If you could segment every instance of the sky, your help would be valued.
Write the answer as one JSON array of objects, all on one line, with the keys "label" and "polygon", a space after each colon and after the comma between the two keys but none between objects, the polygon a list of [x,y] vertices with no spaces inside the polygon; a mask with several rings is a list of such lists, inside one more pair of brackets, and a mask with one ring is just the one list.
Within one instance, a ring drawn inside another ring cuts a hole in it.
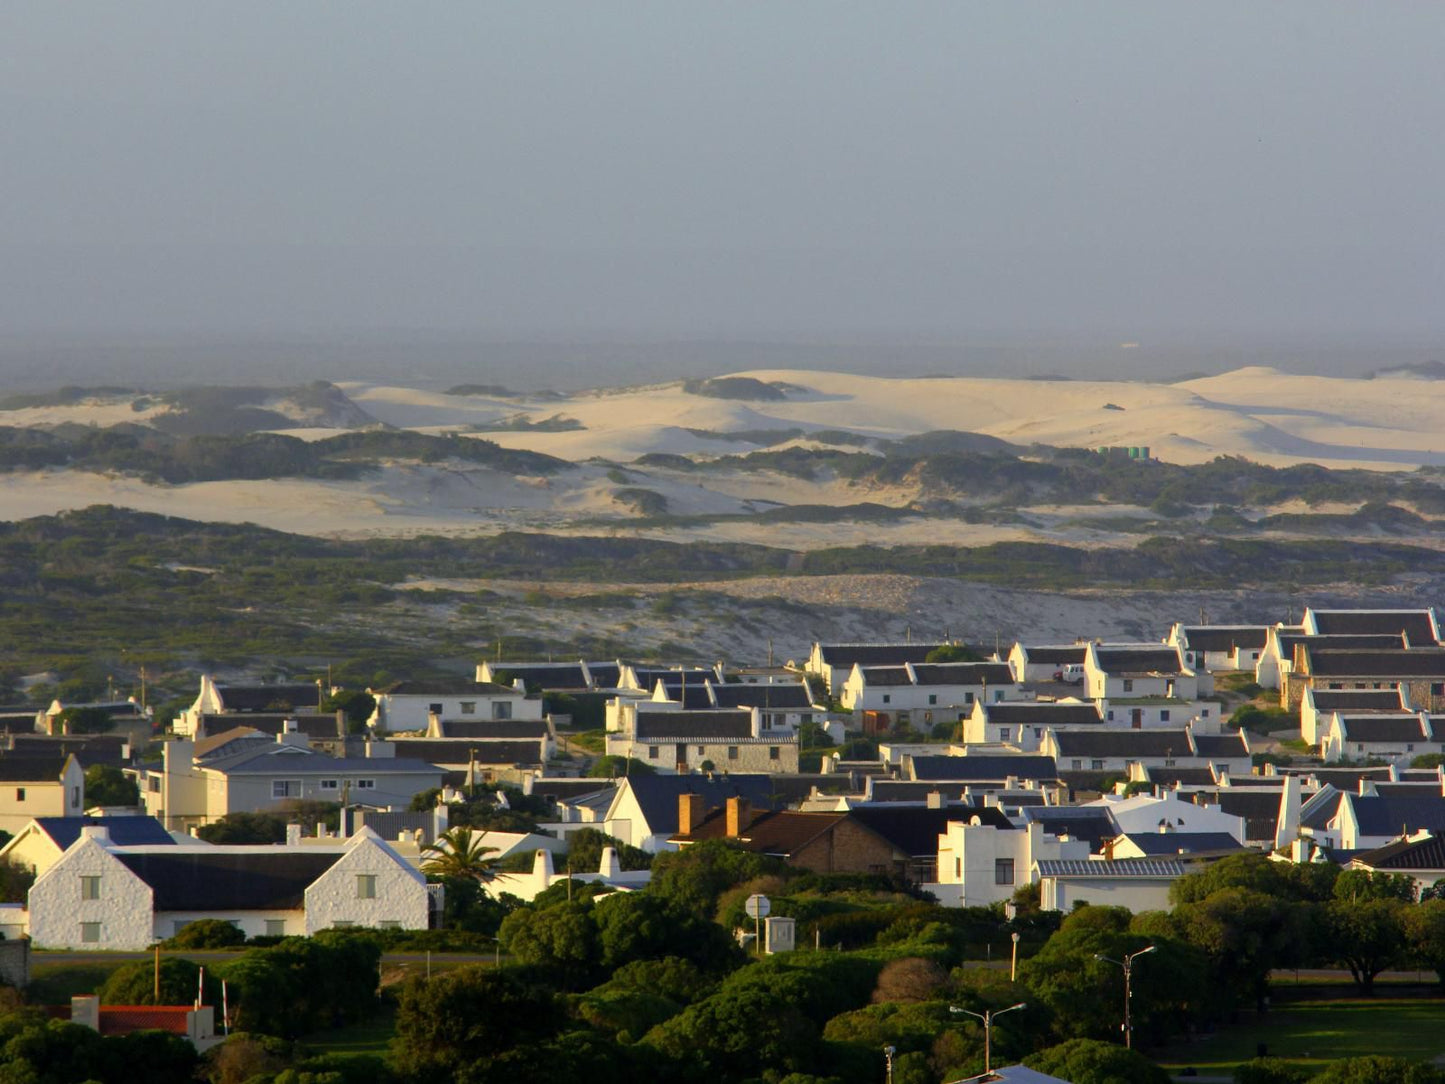
[{"label": "sky", "polygon": [[198,358],[214,343],[358,344],[389,358],[404,343],[447,357],[482,343],[795,343],[880,351],[908,348],[924,368],[1021,350],[1037,365],[1145,365],[1151,348],[1200,361],[1265,353],[1331,360],[1445,345],[1441,178],[1445,173],[1445,6],[1307,2],[1190,4],[729,2],[436,4],[14,0],[0,7],[0,375],[33,379],[44,358],[96,357],[94,344]]}]

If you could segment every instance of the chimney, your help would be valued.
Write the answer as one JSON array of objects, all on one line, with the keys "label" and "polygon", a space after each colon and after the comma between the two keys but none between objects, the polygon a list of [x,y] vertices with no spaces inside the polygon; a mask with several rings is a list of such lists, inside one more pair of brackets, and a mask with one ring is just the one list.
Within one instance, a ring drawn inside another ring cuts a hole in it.
[{"label": "chimney", "polygon": [[101,825],[86,825],[81,828],[82,837],[94,840],[103,847],[108,847],[111,842],[108,827]]},{"label": "chimney", "polygon": [[696,793],[684,793],[679,795],[678,818],[678,835],[690,835],[700,823],[705,815],[705,806],[703,796]]},{"label": "chimney", "polygon": [[752,819],[749,803],[746,799],[739,797],[732,797],[727,799],[726,806],[726,835],[730,838],[738,838],[751,823]]},{"label": "chimney", "polygon": [[286,825],[286,833],[285,842],[288,847],[300,846],[302,829],[300,824],[296,822],[291,822]]},{"label": "chimney", "polygon": [[599,867],[599,873],[604,879],[615,880],[620,876],[620,865],[614,846],[603,846]]},{"label": "chimney", "polygon": [[942,792],[935,790],[929,792],[926,797],[927,808],[932,809],[942,809],[944,804]]}]

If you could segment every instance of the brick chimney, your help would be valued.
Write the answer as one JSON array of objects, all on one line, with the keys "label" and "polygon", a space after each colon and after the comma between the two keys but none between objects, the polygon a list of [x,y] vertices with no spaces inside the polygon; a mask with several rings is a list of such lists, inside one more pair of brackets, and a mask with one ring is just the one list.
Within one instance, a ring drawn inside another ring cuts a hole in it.
[{"label": "brick chimney", "polygon": [[702,795],[695,793],[683,793],[678,795],[678,835],[690,835],[700,823],[705,815],[705,805]]},{"label": "brick chimney", "polygon": [[739,797],[732,797],[727,799],[726,806],[726,835],[730,838],[739,837],[751,823],[752,817],[749,803],[746,799]]}]

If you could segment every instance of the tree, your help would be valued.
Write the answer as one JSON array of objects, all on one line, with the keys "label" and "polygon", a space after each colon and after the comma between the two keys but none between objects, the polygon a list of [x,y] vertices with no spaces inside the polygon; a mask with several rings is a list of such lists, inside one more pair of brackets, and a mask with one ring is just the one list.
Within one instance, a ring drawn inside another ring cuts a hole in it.
[{"label": "tree", "polygon": [[[198,991],[200,967],[192,961],[168,955],[160,961],[160,995],[158,1000],[155,994],[156,964],[148,960],[124,965],[113,971],[99,991],[102,1005],[188,1005],[194,1002]],[[208,1003],[220,1004],[220,981],[208,972],[206,988]]]},{"label": "tree", "polygon": [[356,689],[340,691],[324,698],[321,704],[321,710],[325,712],[344,711],[347,722],[348,732],[354,734],[362,733],[376,706],[376,702],[373,696],[363,690]]},{"label": "tree", "polygon": [[1339,899],[1325,905],[1325,923],[1329,956],[1349,969],[1362,996],[1373,996],[1373,982],[1378,974],[1402,960],[1406,946],[1403,913],[1406,905],[1396,899],[1385,898]]},{"label": "tree", "polygon": [[1234,1084],[1303,1084],[1308,1078],[1307,1071],[1294,1063],[1283,1061],[1278,1058],[1265,1056],[1237,1065],[1234,1071]]},{"label": "tree", "polygon": [[135,781],[125,776],[121,769],[108,765],[95,764],[85,770],[84,783],[85,805],[90,806],[137,806],[140,801],[139,789]]},{"label": "tree", "polygon": [[63,709],[58,717],[62,725],[62,733],[78,735],[83,734],[105,734],[113,729],[114,721],[110,713],[99,707],[73,707]]},{"label": "tree", "polygon": [[656,768],[639,759],[613,755],[605,755],[597,759],[588,770],[588,778],[616,778],[635,773],[647,775],[656,774]]},{"label": "tree", "polygon": [[542,910],[524,908],[513,912],[502,921],[499,934],[503,947],[521,963],[539,966],[554,974],[571,989],[584,989],[591,985],[589,980],[599,961],[596,926],[592,918],[590,903],[562,903]]},{"label": "tree", "polygon": [[470,826],[451,827],[423,849],[422,871],[429,877],[438,880],[462,880],[483,881],[491,879],[495,860],[487,856],[497,853],[497,848],[486,846],[481,833],[475,833]]},{"label": "tree", "polygon": [[1317,1084],[1443,1084],[1445,1073],[1429,1064],[1412,1063],[1400,1058],[1375,1055],[1336,1060],[1312,1079]]},{"label": "tree", "polygon": [[1421,901],[1418,905],[1404,909],[1402,914],[1405,936],[1410,955],[1421,965],[1435,971],[1439,982],[1445,986],[1445,899],[1436,896]]},{"label": "tree", "polygon": [[8,859],[0,860],[0,903],[27,903],[29,890],[36,880],[36,873],[32,867]]},{"label": "tree", "polygon": [[719,896],[729,889],[764,875],[786,876],[791,871],[783,860],[743,850],[727,840],[705,840],[680,850],[656,855],[652,864],[653,876],[646,893],[668,899],[682,910],[711,919],[716,912]]},{"label": "tree", "polygon": [[927,653],[924,662],[931,663],[974,662],[982,661],[982,657],[977,652],[962,644],[943,644]]},{"label": "tree", "polygon": [[165,947],[176,949],[216,949],[238,946],[245,943],[246,935],[241,929],[229,922],[217,919],[202,919],[188,923],[163,943]]},{"label": "tree", "polygon": [[1334,899],[1353,902],[1368,899],[1392,899],[1412,904],[1416,897],[1414,879],[1407,875],[1382,873],[1365,870],[1344,870],[1339,874],[1334,883],[1332,895]]},{"label": "tree", "polygon": [[584,828],[568,835],[569,848],[566,860],[567,868],[575,872],[582,871],[591,872],[599,869],[603,847],[613,846],[622,870],[642,870],[650,868],[653,855],[641,849],[630,845],[595,828]]},{"label": "tree", "polygon": [[1075,1084],[1168,1084],[1170,1078],[1165,1071],[1137,1052],[1114,1043],[1108,1043],[1087,1039],[1074,1039],[1040,1051],[1023,1059],[1023,1064],[1029,1068],[1067,1080]]},{"label": "tree", "polygon": [[285,842],[286,821],[278,815],[266,813],[235,812],[226,814],[218,820],[197,829],[196,835],[204,841],[215,844],[264,844]]},{"label": "tree", "polygon": [[1217,889],[1202,900],[1177,905],[1171,919],[1184,938],[1207,955],[1215,989],[1229,992],[1233,998],[1252,1000],[1259,1008],[1267,997],[1269,976],[1272,970],[1301,963],[1307,957],[1310,944],[1311,906],[1250,888],[1234,886]]}]

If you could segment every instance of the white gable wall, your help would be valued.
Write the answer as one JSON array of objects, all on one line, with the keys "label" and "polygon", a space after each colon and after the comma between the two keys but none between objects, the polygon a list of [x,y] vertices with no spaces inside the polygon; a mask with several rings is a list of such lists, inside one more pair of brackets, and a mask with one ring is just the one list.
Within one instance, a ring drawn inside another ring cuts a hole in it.
[{"label": "white gable wall", "polygon": [[[28,898],[31,937],[35,948],[99,951],[137,951],[149,948],[153,937],[153,890],[95,839],[84,835],[32,885]],[[100,876],[98,899],[82,899],[82,877]],[[83,941],[83,924],[99,923],[98,941]]]},{"label": "white gable wall", "polygon": [[[346,854],[305,890],[305,933],[309,935],[342,922],[357,926],[375,927],[394,922],[404,929],[427,929],[429,924],[429,902],[425,878],[382,842],[376,834],[363,827]],[[374,897],[360,896],[358,877],[374,877]]]}]

